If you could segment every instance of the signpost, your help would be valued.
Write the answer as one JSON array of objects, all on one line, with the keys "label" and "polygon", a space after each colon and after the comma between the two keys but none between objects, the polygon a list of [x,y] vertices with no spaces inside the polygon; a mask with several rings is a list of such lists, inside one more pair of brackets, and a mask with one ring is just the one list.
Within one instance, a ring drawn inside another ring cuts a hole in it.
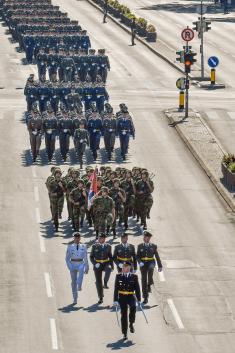
[{"label": "signpost", "polygon": [[186,81],[184,77],[180,77],[182,78],[177,79],[176,83],[176,87],[180,90],[179,97],[179,111],[182,111],[184,108],[185,96],[184,91],[186,87]]},{"label": "signpost", "polygon": [[211,56],[208,60],[208,64],[211,69],[211,85],[214,85],[216,80],[216,72],[215,68],[219,65],[219,61],[218,57],[214,56]]},{"label": "signpost", "polygon": [[183,40],[187,42],[191,41],[194,37],[194,31],[191,29],[187,27],[187,28],[182,31],[181,36]]}]

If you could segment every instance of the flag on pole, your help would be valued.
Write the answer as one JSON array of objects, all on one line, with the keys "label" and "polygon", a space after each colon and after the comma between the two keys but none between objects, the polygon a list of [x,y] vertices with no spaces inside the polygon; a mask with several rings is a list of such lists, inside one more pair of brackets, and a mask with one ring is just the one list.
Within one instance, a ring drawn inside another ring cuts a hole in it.
[{"label": "flag on pole", "polygon": [[97,182],[97,170],[96,167],[92,175],[91,176],[90,180],[91,182],[90,189],[88,195],[88,209],[92,208],[91,207],[94,196],[96,195],[98,191]]}]

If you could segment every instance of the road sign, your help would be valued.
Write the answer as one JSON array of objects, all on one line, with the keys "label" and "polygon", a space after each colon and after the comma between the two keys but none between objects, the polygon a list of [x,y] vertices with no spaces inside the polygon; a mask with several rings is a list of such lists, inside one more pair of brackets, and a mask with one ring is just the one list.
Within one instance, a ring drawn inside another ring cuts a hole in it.
[{"label": "road sign", "polygon": [[191,41],[194,37],[194,31],[192,29],[188,28],[187,28],[183,30],[181,34],[181,36],[183,40],[189,42],[187,41]]},{"label": "road sign", "polygon": [[176,87],[181,90],[185,90],[185,87],[186,81],[184,77],[179,78],[176,82]]},{"label": "road sign", "polygon": [[213,56],[208,59],[208,63],[209,67],[213,68],[217,67],[219,63],[219,59],[215,56]]}]

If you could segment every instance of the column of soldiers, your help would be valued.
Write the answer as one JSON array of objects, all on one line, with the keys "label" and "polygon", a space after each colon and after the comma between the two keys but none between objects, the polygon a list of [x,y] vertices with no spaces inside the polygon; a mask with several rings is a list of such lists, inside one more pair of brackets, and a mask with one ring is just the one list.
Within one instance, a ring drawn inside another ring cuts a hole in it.
[{"label": "column of soldiers", "polygon": [[[124,232],[121,236],[121,243],[115,246],[113,252],[111,245],[106,242],[106,233],[100,233],[98,239],[92,246],[90,254],[90,261],[93,267],[98,298],[98,304],[102,304],[104,299],[104,290],[109,288],[108,284],[111,273],[114,269],[115,264],[117,271],[114,290],[114,306],[120,306],[121,312],[121,326],[124,340],[127,340],[128,324],[128,306],[129,308],[129,328],[131,333],[135,332],[134,326],[136,313],[136,300],[141,306],[141,294],[139,282],[136,273],[138,266],[141,273],[141,283],[143,300],[143,304],[147,304],[152,285],[154,284],[153,278],[154,270],[157,263],[158,271],[162,272],[162,263],[157,249],[157,245],[151,242],[152,233],[145,231],[143,237],[143,242],[138,245],[136,251],[135,246],[128,242],[128,234]],[[80,243],[81,237],[80,232],[74,232],[74,243],[68,246],[66,254],[66,263],[71,275],[71,283],[73,299],[73,304],[77,305],[78,292],[82,290],[83,275],[89,271],[89,265],[86,245]]]},{"label": "column of soldiers", "polygon": [[[87,167],[85,174],[74,168],[70,167],[66,175],[62,177],[62,171],[56,167],[51,167],[51,173],[46,182],[46,186],[48,190],[53,223],[57,233],[59,226],[59,221],[62,217],[62,213],[64,204],[64,199],[66,199],[68,214],[68,219],[71,223],[74,230],[79,232],[84,226],[85,219],[88,227],[94,227],[97,240],[100,233],[105,233],[108,237],[112,232],[113,238],[117,238],[117,227],[127,230],[129,227],[130,217],[140,223],[145,231],[147,228],[147,221],[150,217],[150,213],[153,203],[153,199],[152,194],[154,190],[154,185],[152,179],[155,175],[150,175],[146,169],[135,167],[130,170],[125,168],[117,167],[114,171],[109,167],[101,166],[100,169],[95,171],[92,167]],[[97,171],[97,192],[93,199],[89,208],[88,199],[92,178]]]},{"label": "column of soldiers", "polygon": [[[60,152],[64,161],[66,161],[70,150],[70,140],[73,140],[75,152],[81,169],[83,168],[84,156],[88,146],[95,162],[98,157],[98,151],[100,147],[102,136],[104,140],[104,146],[107,156],[107,160],[111,160],[117,138],[119,137],[121,154],[122,159],[126,161],[126,156],[128,152],[130,136],[135,137],[135,131],[132,119],[128,111],[126,106],[122,104],[122,110],[115,115],[110,104],[106,102],[104,111],[100,114],[93,104],[89,110],[84,112],[81,105],[78,109],[67,110],[65,105],[61,104],[59,110],[55,113],[51,104],[47,104],[47,109],[42,114],[34,104],[32,110],[28,113],[26,118],[30,139],[31,149],[34,163],[36,161],[40,151],[42,137],[45,136],[45,145],[48,159],[50,163],[54,155],[56,144],[56,138],[59,137]],[[68,95],[68,100],[75,98],[77,94],[72,91]],[[79,96],[77,99],[80,100]]]}]

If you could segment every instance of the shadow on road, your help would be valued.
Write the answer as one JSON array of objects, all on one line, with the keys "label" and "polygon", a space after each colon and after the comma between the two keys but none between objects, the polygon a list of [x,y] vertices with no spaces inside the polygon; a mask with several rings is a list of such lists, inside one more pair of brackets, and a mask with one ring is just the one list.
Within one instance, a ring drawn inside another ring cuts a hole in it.
[{"label": "shadow on road", "polygon": [[91,313],[99,311],[106,310],[110,309],[110,306],[99,306],[99,304],[95,303],[97,304],[94,304],[88,307],[83,309],[83,310],[89,312],[87,313]]},{"label": "shadow on road", "polygon": [[58,312],[59,311],[63,313],[77,312],[78,311],[82,309],[84,309],[84,307],[78,307],[73,304],[70,304],[61,308],[58,308]]},{"label": "shadow on road", "polygon": [[124,339],[119,339],[118,341],[111,343],[107,344],[106,346],[107,348],[111,348],[111,350],[118,350],[127,348],[132,346],[136,344],[129,340],[125,341],[122,340]]}]

